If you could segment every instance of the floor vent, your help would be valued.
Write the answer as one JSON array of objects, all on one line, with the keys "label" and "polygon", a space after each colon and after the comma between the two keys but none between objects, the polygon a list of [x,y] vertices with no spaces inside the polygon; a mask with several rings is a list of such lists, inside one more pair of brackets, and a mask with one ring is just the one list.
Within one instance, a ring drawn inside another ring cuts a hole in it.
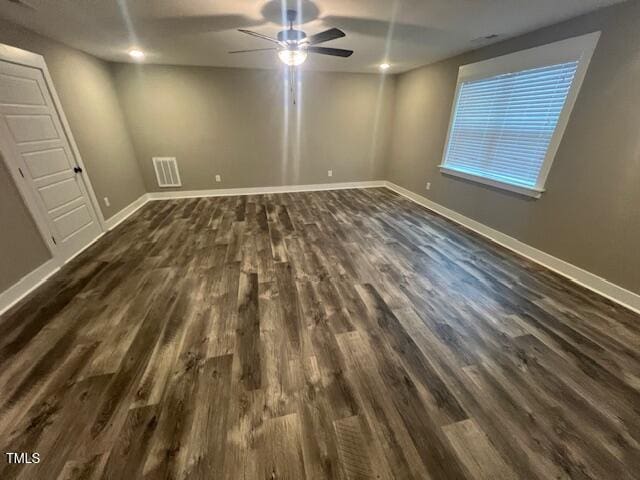
[{"label": "floor vent", "polygon": [[180,178],[177,162],[175,157],[153,157],[153,162],[157,180],[159,187],[178,187],[182,186]]}]

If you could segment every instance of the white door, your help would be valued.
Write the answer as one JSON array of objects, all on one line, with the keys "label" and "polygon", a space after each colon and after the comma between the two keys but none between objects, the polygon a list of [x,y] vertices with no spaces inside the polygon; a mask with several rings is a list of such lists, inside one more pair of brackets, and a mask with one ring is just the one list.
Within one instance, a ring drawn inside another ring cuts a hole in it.
[{"label": "white door", "polygon": [[84,183],[82,170],[77,165],[41,69],[0,61],[0,148],[9,168],[18,169],[21,177],[17,180],[25,182],[32,201],[38,211],[36,220],[42,229],[44,224],[51,238],[47,239],[55,254],[64,262],[92,242],[103,232]]}]

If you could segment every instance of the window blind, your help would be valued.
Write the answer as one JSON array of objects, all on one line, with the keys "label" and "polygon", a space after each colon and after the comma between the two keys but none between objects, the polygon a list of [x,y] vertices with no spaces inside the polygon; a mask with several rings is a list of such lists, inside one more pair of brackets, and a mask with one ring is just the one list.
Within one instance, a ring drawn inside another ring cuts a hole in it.
[{"label": "window blind", "polygon": [[548,149],[576,73],[579,61],[570,62],[462,82],[460,86],[443,167],[466,174],[526,188],[536,188]]}]

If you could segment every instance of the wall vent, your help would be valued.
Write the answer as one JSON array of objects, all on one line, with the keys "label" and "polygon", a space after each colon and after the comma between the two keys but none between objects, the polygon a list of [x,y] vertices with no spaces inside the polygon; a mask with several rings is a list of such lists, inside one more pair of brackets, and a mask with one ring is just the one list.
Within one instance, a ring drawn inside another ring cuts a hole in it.
[{"label": "wall vent", "polygon": [[153,162],[157,180],[159,187],[178,187],[182,186],[178,168],[177,162],[175,157],[153,157]]}]

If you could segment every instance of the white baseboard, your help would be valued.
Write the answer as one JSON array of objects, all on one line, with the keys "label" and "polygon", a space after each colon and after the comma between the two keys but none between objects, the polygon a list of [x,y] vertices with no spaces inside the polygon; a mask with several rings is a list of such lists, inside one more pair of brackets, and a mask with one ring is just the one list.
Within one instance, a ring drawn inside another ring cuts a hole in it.
[{"label": "white baseboard", "polygon": [[[153,200],[278,193],[365,188],[386,187],[431,210],[453,221],[466,227],[500,245],[567,278],[572,281],[640,314],[640,295],[625,289],[596,275],[530,246],[516,239],[436,203],[424,197],[392,183],[384,181],[338,183],[267,187],[160,192],[146,193],[106,221],[107,227],[110,231],[125,220],[148,202]],[[51,259],[28,274],[15,284],[0,294],[0,315],[6,311],[43,283],[61,267],[55,260]]]},{"label": "white baseboard", "polygon": [[43,283],[51,276],[58,271],[60,267],[55,259],[51,259],[46,262],[25,276],[16,283],[0,294],[0,315],[2,314]]},{"label": "white baseboard", "polygon": [[143,206],[149,201],[149,194],[144,194],[133,202],[105,221],[106,226],[109,231],[113,229],[133,214]]},{"label": "white baseboard", "polygon": [[635,312],[640,313],[640,295],[630,291],[596,275],[526,244],[514,238],[434,202],[422,196],[410,191],[391,182],[385,182],[387,188],[455,222],[528,259],[559,274],[576,283]]},{"label": "white baseboard", "polygon": [[294,185],[263,187],[221,189],[181,191],[152,192],[148,194],[150,200],[189,198],[227,196],[264,194],[275,193],[284,193],[348,189],[386,187],[386,181],[364,181],[362,182],[350,182],[319,184]]}]

